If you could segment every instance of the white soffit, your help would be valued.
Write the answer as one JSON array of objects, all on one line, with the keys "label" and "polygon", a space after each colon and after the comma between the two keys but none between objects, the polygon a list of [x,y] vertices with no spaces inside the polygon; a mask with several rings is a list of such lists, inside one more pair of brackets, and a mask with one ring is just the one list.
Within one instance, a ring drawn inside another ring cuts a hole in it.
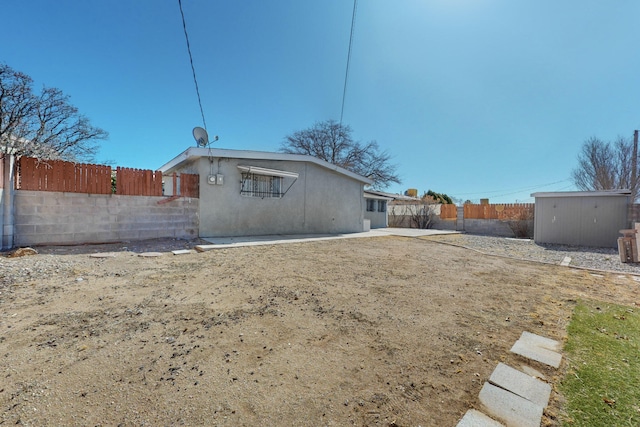
[{"label": "white soffit", "polygon": [[294,178],[297,179],[299,175],[298,173],[279,170],[265,168],[254,166],[250,166],[238,165],[237,168],[241,171],[258,175],[274,176],[290,178]]}]

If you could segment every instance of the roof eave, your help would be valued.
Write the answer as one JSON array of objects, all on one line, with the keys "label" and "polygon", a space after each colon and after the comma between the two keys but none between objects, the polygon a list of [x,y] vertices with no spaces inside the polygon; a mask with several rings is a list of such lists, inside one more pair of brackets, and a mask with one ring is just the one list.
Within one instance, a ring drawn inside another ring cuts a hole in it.
[{"label": "roof eave", "polygon": [[201,157],[234,158],[243,159],[266,160],[293,161],[314,163],[319,166],[347,176],[358,181],[368,185],[372,184],[373,180],[367,178],[343,168],[324,161],[309,155],[281,153],[254,151],[190,147],[158,169],[163,173],[170,173],[181,164]]}]

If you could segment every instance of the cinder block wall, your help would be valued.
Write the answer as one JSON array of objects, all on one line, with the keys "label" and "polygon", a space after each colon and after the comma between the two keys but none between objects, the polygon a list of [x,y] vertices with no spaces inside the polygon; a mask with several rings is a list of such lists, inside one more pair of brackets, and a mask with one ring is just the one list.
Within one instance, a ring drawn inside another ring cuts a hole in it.
[{"label": "cinder block wall", "polygon": [[[486,235],[504,237],[515,237],[513,230],[509,227],[508,221],[493,219],[464,219],[464,230],[466,233],[473,234]],[[533,221],[529,221],[530,228],[533,229]]]},{"label": "cinder block wall", "polygon": [[129,240],[137,240],[168,237],[175,238],[194,238],[198,236],[198,214],[199,200],[194,198],[181,198],[162,204],[158,204],[164,197],[108,195],[95,195],[89,194],[19,190],[15,192],[14,213],[14,246],[62,244],[102,243]]}]

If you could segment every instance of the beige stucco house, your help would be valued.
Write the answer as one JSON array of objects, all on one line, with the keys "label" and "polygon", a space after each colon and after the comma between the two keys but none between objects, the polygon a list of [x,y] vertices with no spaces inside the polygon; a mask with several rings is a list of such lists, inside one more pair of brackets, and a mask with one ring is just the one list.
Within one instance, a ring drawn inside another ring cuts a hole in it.
[{"label": "beige stucco house", "polygon": [[[194,147],[186,150],[160,168],[164,175],[179,173],[200,174],[199,237],[212,237],[287,234],[325,234],[359,232],[364,230],[365,201],[363,194],[364,186],[371,184],[371,180],[337,166],[311,156],[268,152]],[[166,178],[165,185],[172,186],[172,180]]]}]

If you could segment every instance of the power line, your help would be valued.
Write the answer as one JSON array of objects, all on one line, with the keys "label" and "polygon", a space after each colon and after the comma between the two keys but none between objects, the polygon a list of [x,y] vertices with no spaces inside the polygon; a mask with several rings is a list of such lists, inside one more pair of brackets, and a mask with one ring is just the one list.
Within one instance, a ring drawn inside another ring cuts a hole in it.
[{"label": "power line", "polygon": [[183,26],[187,47],[189,57],[196,91],[199,106],[202,118],[204,128],[207,128],[200,95],[198,83],[194,66],[193,61],[186,24],[182,6],[181,0],[178,0]]},{"label": "power line", "polygon": [[353,9],[351,27],[349,44],[347,60],[345,75],[343,92],[340,119],[340,123],[342,126],[343,117],[347,86],[350,63],[354,33],[355,26],[355,22],[357,6],[357,0],[354,0],[354,5]]},{"label": "power line", "polygon": [[503,194],[499,196],[493,196],[495,197],[499,197],[503,195],[508,195],[517,193],[522,191],[533,190],[538,188],[545,187],[566,182],[570,180],[569,178],[562,180],[553,182],[545,184],[536,185],[528,187],[517,189],[508,189],[487,191],[468,193],[458,193],[458,196],[467,195],[486,195],[494,193],[501,193],[507,191],[511,193]]}]

